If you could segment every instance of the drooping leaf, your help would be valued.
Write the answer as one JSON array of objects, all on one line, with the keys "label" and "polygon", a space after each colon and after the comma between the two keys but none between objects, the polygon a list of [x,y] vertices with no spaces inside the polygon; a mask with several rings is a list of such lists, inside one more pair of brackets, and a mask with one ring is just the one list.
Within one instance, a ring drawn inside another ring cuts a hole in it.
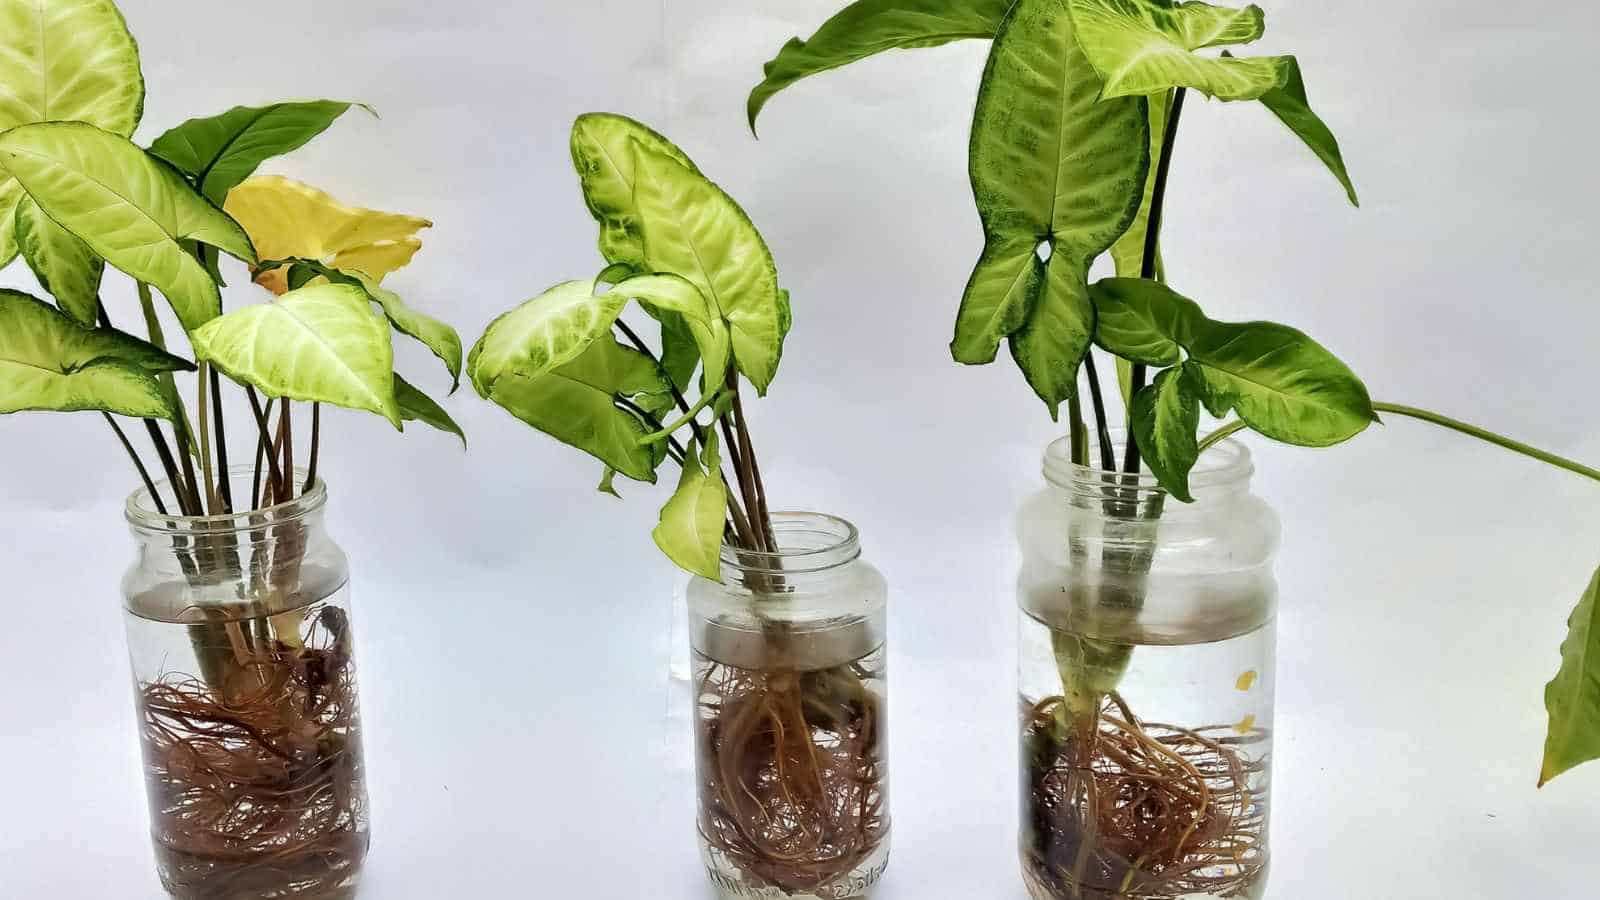
[{"label": "drooping leaf", "polygon": [[721,581],[721,549],[727,506],[727,490],[722,478],[716,435],[711,432],[705,465],[691,452],[685,460],[679,487],[662,510],[659,524],[653,532],[654,542],[668,558],[687,572],[712,581]]},{"label": "drooping leaf", "polygon": [[769,248],[743,209],[718,186],[670,156],[635,142],[635,204],[644,241],[646,270],[678,274],[693,283],[730,328],[732,354],[740,370],[763,396],[776,375],[791,318],[785,296],[778,287],[776,267]]},{"label": "drooping leaf", "polygon": [[193,368],[188,363],[132,336],[110,329],[86,327],[34,297],[14,291],[0,289],[0,414],[24,411],[74,411],[97,410],[130,417],[174,419],[178,413],[157,380],[158,374]]},{"label": "drooping leaf", "polygon": [[44,214],[31,198],[24,198],[16,207],[16,240],[22,256],[42,287],[54,297],[59,307],[82,324],[91,326],[96,323],[99,291],[105,263],[81,240]]},{"label": "drooping leaf", "polygon": [[420,422],[440,431],[456,435],[461,441],[464,449],[468,444],[463,430],[443,408],[443,407],[423,392],[396,374],[394,378],[396,400],[401,419],[405,422]]},{"label": "drooping leaf", "polygon": [[134,278],[156,287],[169,301],[187,330],[196,329],[220,313],[220,291],[208,272],[179,243],[187,239],[210,245],[250,263],[256,259],[250,240],[238,223],[201,197],[173,167],[150,156],[121,136],[76,121],[26,125],[0,135],[0,166],[16,178],[45,214],[84,242],[98,257]]},{"label": "drooping leaf", "polygon": [[754,133],[759,114],[774,95],[803,79],[891,50],[934,47],[960,40],[993,38],[1014,0],[857,0],[825,22],[809,40],[791,39],[764,68],[765,79],[752,91],[747,106],[749,125]]},{"label": "drooping leaf", "polygon": [[325,130],[352,107],[351,103],[322,100],[305,102],[283,102],[264,107],[237,107],[215,116],[188,120],[157,138],[149,150],[194,179],[202,194],[214,203],[222,206],[230,190],[251,176],[264,161],[302,147]]},{"label": "drooping leaf", "polygon": [[326,284],[308,287],[284,295],[273,302],[247,307],[213,320],[191,335],[197,358],[211,363],[235,380],[255,386],[268,396],[322,403],[379,414],[399,428],[403,427],[396,396],[392,346],[388,324],[372,311],[370,299],[358,286]]},{"label": "drooping leaf", "polygon": [[581,116],[575,121],[571,138],[571,152],[588,208],[601,227],[599,246],[603,257],[610,263],[637,269],[645,266],[644,245],[634,199],[636,177],[633,147],[635,142],[678,163],[693,172],[699,171],[686,154],[668,139],[643,124],[625,116],[606,113],[592,113]]},{"label": "drooping leaf", "polygon": [[[137,46],[113,0],[0,0],[0,97],[0,132],[24,125],[48,121],[82,121],[125,137],[131,136],[142,117],[145,89]],[[8,174],[0,168],[0,268],[14,260],[17,247],[10,241],[16,205],[23,194]]]},{"label": "drooping leaf", "polygon": [[[1086,285],[1089,265],[1127,230],[1137,213],[1149,165],[1147,104],[1142,98],[1099,102],[1100,81],[1076,45],[1066,0],[1018,0],[1000,29],[981,87],[972,131],[971,178],[986,237],[986,250],[967,288],[952,349],[959,362],[991,362],[1001,340],[1011,336],[1013,357],[1053,414],[1075,391],[1079,364],[1089,348],[1094,319]],[[1050,259],[1043,264],[1035,254],[1043,241]]]},{"label": "drooping leaf", "polygon": [[[417,217],[346,206],[327,193],[303,183],[276,176],[258,176],[245,180],[228,194],[225,208],[248,232],[262,260],[305,259],[320,261],[344,272],[361,272],[379,281],[408,264],[423,244],[416,232],[432,227],[431,221]],[[260,274],[256,282],[277,294],[288,290],[287,271],[278,269]]]},{"label": "drooping leaf", "polygon": [[1153,383],[1136,394],[1131,411],[1132,433],[1146,463],[1159,482],[1172,496],[1185,503],[1194,502],[1189,486],[1189,476],[1199,457],[1198,438],[1200,403],[1197,390],[1191,383],[1191,372],[1183,366],[1162,371]]},{"label": "drooping leaf", "polygon": [[649,357],[622,346],[610,335],[601,335],[579,357],[532,378],[514,370],[492,381],[488,398],[524,422],[554,438],[590,454],[628,478],[654,484],[660,459],[655,449],[643,445],[641,440],[654,430],[635,415],[617,406],[617,401],[666,392],[666,382]]},{"label": "drooping leaf", "polygon": [[[693,283],[682,277],[670,274],[639,275],[625,280],[612,287],[613,292],[637,301],[658,313],[671,313],[680,317],[689,333],[712,386],[720,386],[728,365],[731,351],[729,330],[721,318],[713,313],[706,298]],[[682,355],[682,347],[676,347],[675,353]]]},{"label": "drooping leaf", "polygon": [[1330,129],[1310,107],[1300,67],[1294,57],[1286,57],[1286,73],[1283,83],[1262,95],[1261,102],[1300,138],[1318,156],[1344,187],[1351,204],[1360,207],[1359,197],[1348,171],[1337,139]]},{"label": "drooping leaf", "polygon": [[1105,98],[1156,94],[1178,87],[1186,87],[1223,100],[1254,100],[1286,82],[1287,57],[1215,58],[1196,55],[1195,50],[1254,42],[1264,34],[1264,12],[1255,5],[1240,9],[1215,6],[1200,2],[1165,3],[1158,0],[1070,0],[1080,45],[1103,82]]},{"label": "drooping leaf", "polygon": [[1550,721],[1540,782],[1541,787],[1568,771],[1582,764],[1600,759],[1600,572],[1597,572],[1569,621],[1569,635],[1562,647],[1562,665],[1555,679],[1548,685],[1545,696]]},{"label": "drooping leaf", "polygon": [[[1172,106],[1172,94],[1158,94],[1149,98],[1150,161],[1143,199],[1134,222],[1112,247],[1111,252],[1117,276],[1132,278],[1143,277],[1148,247],[1148,234],[1158,177],[1158,166],[1165,140],[1165,134]],[[1158,243],[1154,263],[1156,280],[1166,280]]]},{"label": "drooping leaf", "polygon": [[595,295],[596,282],[586,280],[562,283],[493,321],[470,353],[467,372],[480,395],[490,400],[495,382],[510,375],[535,379],[578,358],[595,342],[608,334],[628,301],[626,297],[613,292]]}]

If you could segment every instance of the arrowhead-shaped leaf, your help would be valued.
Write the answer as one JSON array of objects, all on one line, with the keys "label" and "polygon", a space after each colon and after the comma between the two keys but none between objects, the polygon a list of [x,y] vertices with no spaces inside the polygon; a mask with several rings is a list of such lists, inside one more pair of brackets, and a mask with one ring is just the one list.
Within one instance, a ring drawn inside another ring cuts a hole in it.
[{"label": "arrowhead-shaped leaf", "polygon": [[188,363],[138,339],[111,329],[94,329],[82,325],[36,298],[14,291],[0,290],[0,412],[97,410],[138,418],[174,419],[178,413],[157,380],[157,374],[193,368]]},{"label": "arrowhead-shaped leaf", "polygon": [[1318,156],[1344,187],[1351,203],[1359,208],[1359,197],[1346,167],[1338,141],[1330,129],[1310,107],[1300,67],[1294,57],[1287,57],[1287,71],[1283,84],[1269,91],[1261,97],[1261,102],[1300,138]]},{"label": "arrowhead-shaped leaf", "polygon": [[55,122],[23,126],[0,135],[0,167],[14,176],[46,215],[83,241],[98,257],[134,278],[159,289],[191,332],[220,313],[220,289],[204,267],[179,243],[186,239],[213,246],[250,263],[256,260],[249,238],[235,221],[201,197],[173,167],[150,156],[121,136],[82,123]]},{"label": "arrowhead-shaped leaf", "polygon": [[678,163],[693,172],[699,171],[685,153],[669,140],[644,124],[624,116],[606,113],[592,113],[581,116],[575,121],[571,137],[571,153],[587,205],[601,227],[599,247],[607,262],[637,270],[645,266],[644,243],[634,199],[636,178],[633,146],[635,142]]},{"label": "arrowhead-shaped leaf", "polygon": [[481,396],[491,400],[495,382],[513,374],[525,379],[535,379],[578,358],[595,342],[608,335],[629,298],[612,292],[596,296],[596,282],[586,280],[562,283],[492,322],[470,353],[467,372]]},{"label": "arrowhead-shaped leaf", "polygon": [[82,324],[91,326],[96,323],[104,263],[85,243],[44,214],[33,200],[25,197],[16,208],[16,238],[21,254],[43,288],[55,298],[59,307]]},{"label": "arrowhead-shaped leaf", "polygon": [[1562,647],[1562,667],[1546,691],[1546,703],[1550,719],[1540,786],[1582,764],[1600,759],[1600,573],[1597,573],[1569,621],[1569,635]]},{"label": "arrowhead-shaped leaf", "polygon": [[416,421],[441,431],[456,435],[461,441],[464,449],[468,443],[462,428],[436,401],[396,374],[394,378],[396,398],[401,419],[406,422]]},{"label": "arrowhead-shaped leaf", "polygon": [[761,395],[766,393],[777,372],[790,322],[787,297],[778,287],[777,272],[770,250],[743,209],[718,186],[671,156],[635,142],[635,205],[644,242],[646,270],[681,275],[697,287],[710,305],[729,325],[733,358]]},{"label": "arrowhead-shaped leaf", "polygon": [[[1078,368],[1090,345],[1094,316],[1087,289],[1088,266],[1126,231],[1138,211],[1149,166],[1147,105],[1141,98],[1099,102],[1100,81],[1078,48],[1066,0],[1019,0],[1000,29],[981,87],[972,131],[971,177],[986,236],[986,250],[967,288],[952,349],[958,361],[979,364],[993,360],[1000,341],[1011,335],[1013,357],[1052,413],[1075,392]],[[1048,263],[1034,256],[1042,241],[1048,245]]]},{"label": "arrowhead-shaped leaf", "polygon": [[263,107],[236,107],[216,116],[191,119],[161,135],[151,146],[150,152],[172,164],[194,180],[203,195],[214,204],[222,205],[230,190],[251,176],[264,161],[300,148],[327,129],[352,106],[349,102],[321,101],[285,102]]},{"label": "arrowhead-shaped leaf", "polygon": [[[49,121],[79,121],[125,136],[131,136],[142,117],[145,89],[137,46],[113,0],[0,0],[0,86],[0,132],[27,124]],[[11,238],[14,210],[23,193],[8,174],[0,168],[0,268],[15,259],[16,248]]]},{"label": "arrowhead-shaped leaf", "polygon": [[492,380],[487,398],[528,424],[554,438],[590,454],[622,474],[637,481],[654,483],[660,458],[655,449],[642,445],[641,440],[654,430],[635,415],[617,407],[618,398],[633,399],[667,392],[667,383],[649,357],[619,345],[613,337],[604,334],[576,358],[532,377],[514,370]]},{"label": "arrowhead-shaped leaf", "polygon": [[[262,260],[315,259],[344,272],[361,272],[379,281],[408,264],[423,245],[417,233],[432,226],[430,221],[417,217],[346,206],[325,192],[305,184],[277,176],[260,176],[247,179],[229,193],[225,208],[249,233]],[[287,270],[277,269],[258,275],[257,282],[277,294],[288,290]]]},{"label": "arrowhead-shaped leaf", "polygon": [[721,582],[721,551],[727,506],[727,490],[722,478],[716,439],[713,431],[708,448],[704,467],[692,452],[685,460],[680,485],[662,510],[659,524],[653,532],[654,542],[670,560],[689,573],[717,582]]},{"label": "arrowhead-shaped leaf", "polygon": [[370,299],[361,288],[347,285],[323,284],[288,293],[272,302],[242,309],[214,320],[191,335],[198,359],[209,362],[234,379],[255,386],[269,396],[321,403],[377,413],[400,429],[402,422],[395,394],[392,347],[388,323],[372,311]]},{"label": "arrowhead-shaped leaf", "polygon": [[1214,6],[1200,2],[1169,4],[1152,0],[1070,0],[1080,45],[1100,77],[1106,98],[1156,94],[1178,87],[1190,88],[1223,100],[1252,100],[1284,84],[1288,76],[1286,57],[1214,58],[1199,56],[1193,50],[1248,43],[1259,39],[1264,31],[1264,12],[1255,5],[1240,9]]},{"label": "arrowhead-shaped leaf", "polygon": [[1196,388],[1190,382],[1191,374],[1187,368],[1179,367],[1161,372],[1152,383],[1135,396],[1131,411],[1132,433],[1146,463],[1159,482],[1172,496],[1185,503],[1194,502],[1189,487],[1189,476],[1199,457],[1198,438],[1200,403]]},{"label": "arrowhead-shaped leaf", "polygon": [[747,106],[749,125],[754,132],[758,115],[774,95],[805,78],[849,64],[889,50],[933,47],[964,39],[992,39],[1014,0],[858,0],[825,22],[809,40],[791,39],[764,68],[765,79],[752,91]]}]

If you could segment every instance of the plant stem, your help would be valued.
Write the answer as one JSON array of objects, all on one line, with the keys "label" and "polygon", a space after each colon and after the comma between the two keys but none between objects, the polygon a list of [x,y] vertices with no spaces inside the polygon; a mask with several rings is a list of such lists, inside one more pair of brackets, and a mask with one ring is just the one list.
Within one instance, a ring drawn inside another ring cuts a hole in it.
[{"label": "plant stem", "polygon": [[1089,465],[1088,433],[1083,414],[1081,395],[1075,392],[1068,400],[1069,408],[1069,426],[1072,463],[1078,466],[1085,466]]},{"label": "plant stem", "polygon": [[1236,421],[1217,430],[1199,443],[1197,456],[1202,456],[1208,451],[1234,435],[1248,428],[1247,424],[1241,421]]},{"label": "plant stem", "polygon": [[[276,503],[286,499],[284,487],[286,483],[285,478],[279,467],[276,445],[268,438],[271,432],[268,417],[268,411],[264,411],[253,386],[246,385],[246,393],[257,421],[265,456],[268,466],[271,492]],[[283,405],[287,407],[289,401],[284,401]]]},{"label": "plant stem", "polygon": [[[265,429],[261,429],[258,439],[254,462],[251,501],[251,511],[262,508],[261,480],[263,463],[270,450],[270,441]],[[275,400],[269,400],[266,408],[265,417],[270,418]]]},{"label": "plant stem", "polygon": [[234,511],[231,481],[229,474],[229,461],[221,391],[221,382],[219,373],[212,366],[210,375],[218,470],[221,475],[218,485],[224,512],[231,515]]},{"label": "plant stem", "polygon": [[301,492],[306,493],[312,490],[318,479],[321,437],[321,402],[313,402],[312,407],[312,432],[307,477]]},{"label": "plant stem", "polygon": [[1575,461],[1531,446],[1504,436],[1428,410],[1396,404],[1374,403],[1374,410],[1423,421],[1477,439],[1595,481],[1600,483],[1600,471]]},{"label": "plant stem", "polygon": [[1116,462],[1108,425],[1108,416],[1101,383],[1098,374],[1092,347],[1085,359],[1085,369],[1090,388],[1093,410],[1096,422],[1102,466],[1108,472],[1116,471]]},{"label": "plant stem", "polygon": [[[1160,234],[1164,212],[1165,197],[1170,176],[1177,132],[1186,96],[1186,88],[1179,87],[1174,93],[1171,111],[1168,117],[1155,179],[1147,227],[1141,277],[1146,280],[1154,280],[1157,274]],[[1129,476],[1140,473],[1141,461],[1136,441],[1130,439],[1127,444],[1123,469]],[[1130,398],[1136,395],[1145,387],[1148,376],[1147,367],[1136,363],[1132,369]]]},{"label": "plant stem", "polygon": [[748,470],[754,493],[757,508],[754,513],[757,518],[755,526],[762,543],[768,552],[775,553],[779,552],[768,506],[764,482],[744,411],[735,373],[732,377],[734,384],[733,411],[740,440],[742,458]]},{"label": "plant stem", "polygon": [[139,474],[158,512],[162,515],[167,515],[168,511],[160,496],[148,470],[129,440],[121,427],[109,413],[101,413],[121,443]]},{"label": "plant stem", "polygon": [[722,396],[721,391],[708,393],[679,419],[669,424],[663,425],[655,432],[639,439],[639,443],[643,445],[657,442],[669,437],[687,425],[696,422],[696,417],[707,408],[715,403]]},{"label": "plant stem", "polygon": [[281,464],[282,477],[279,502],[291,500],[294,496],[293,485],[294,481],[293,422],[293,403],[285,396],[280,404],[279,434],[278,443],[282,455]]},{"label": "plant stem", "polygon": [[202,475],[204,482],[204,493],[206,514],[214,515],[220,512],[220,502],[216,491],[212,463],[209,424],[210,417],[209,413],[210,365],[203,362],[199,365],[198,385],[197,420],[198,425]]}]

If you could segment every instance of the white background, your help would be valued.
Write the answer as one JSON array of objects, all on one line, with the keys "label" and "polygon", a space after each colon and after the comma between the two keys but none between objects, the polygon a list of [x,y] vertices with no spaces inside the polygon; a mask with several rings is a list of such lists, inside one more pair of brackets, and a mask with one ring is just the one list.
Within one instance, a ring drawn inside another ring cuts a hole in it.
[{"label": "white background", "polygon": [[[432,216],[426,251],[390,285],[474,338],[495,314],[559,281],[593,274],[601,264],[566,152],[574,115],[607,108],[654,121],[745,204],[772,244],[797,317],[777,387],[752,416],[776,504],[838,512],[861,525],[868,553],[893,583],[894,860],[881,895],[888,900],[1022,897],[1015,859],[1013,511],[1038,484],[1037,452],[1058,433],[1010,365],[960,369],[945,351],[959,294],[982,241],[965,176],[965,140],[986,44],[895,54],[805,83],[772,102],[758,144],[743,127],[743,97],[783,39],[813,30],[841,0],[665,0],[215,3],[125,0],[151,88],[143,140],[186,118],[244,103],[322,96],[371,102],[383,120],[353,115],[274,171],[304,177],[352,203]],[[680,579],[649,543],[662,492],[633,485],[622,503],[594,493],[600,467],[472,398],[466,389],[449,404],[472,438],[472,453],[421,429],[401,439],[376,419],[332,415],[325,456],[335,534],[353,559],[376,836],[364,896],[702,899],[678,728],[667,716],[670,598]],[[1588,3],[1271,2],[1266,50],[1299,53],[1316,107],[1341,136],[1366,208],[1349,209],[1332,179],[1262,108],[1195,102],[1186,117],[1173,180],[1166,253],[1174,282],[1219,317],[1289,320],[1340,352],[1384,399],[1435,406],[1594,462],[1600,458],[1593,403],[1595,204],[1593,90],[1600,21]],[[1258,487],[1286,524],[1273,899],[1590,897],[1600,870],[1600,767],[1534,792],[1544,726],[1541,699],[1569,613],[1600,555],[1599,487],[1399,420],[1333,452],[1259,448]],[[0,421],[0,673],[0,898],[155,898],[116,587],[132,550],[119,510],[134,477],[102,423],[92,416],[26,416]],[[426,355],[406,348],[402,363],[436,394],[442,386]],[[110,292],[116,315],[132,314],[121,286]]]}]

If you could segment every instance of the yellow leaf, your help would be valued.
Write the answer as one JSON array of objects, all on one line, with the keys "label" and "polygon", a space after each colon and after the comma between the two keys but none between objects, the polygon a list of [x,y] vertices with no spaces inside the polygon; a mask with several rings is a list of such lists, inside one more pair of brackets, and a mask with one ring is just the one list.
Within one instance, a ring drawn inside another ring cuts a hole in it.
[{"label": "yellow leaf", "polygon": [[[345,206],[326,193],[308,185],[278,176],[257,176],[240,184],[229,193],[224,210],[247,230],[261,260],[312,259],[344,271],[359,272],[378,280],[409,263],[422,244],[416,233],[433,225],[430,221],[418,217]],[[277,294],[287,292],[287,270],[280,269],[259,274],[257,282]]]}]

